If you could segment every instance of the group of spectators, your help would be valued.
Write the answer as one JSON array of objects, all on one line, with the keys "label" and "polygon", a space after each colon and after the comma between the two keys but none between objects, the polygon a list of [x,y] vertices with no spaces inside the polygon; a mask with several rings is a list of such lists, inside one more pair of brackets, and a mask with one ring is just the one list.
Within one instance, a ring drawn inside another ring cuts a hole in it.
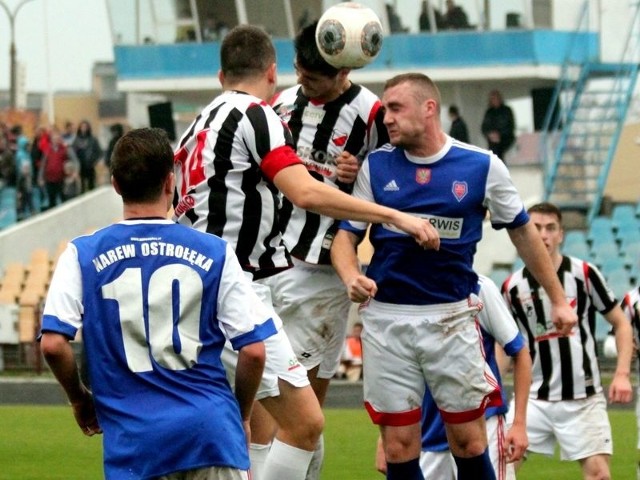
[{"label": "group of spectators", "polygon": [[57,125],[50,128],[38,127],[31,139],[26,135],[21,125],[10,126],[0,122],[0,188],[15,188],[15,207],[18,220],[27,218],[38,212],[51,208],[82,193],[92,190],[96,185],[96,167],[98,163],[109,158],[115,141],[123,134],[123,127],[118,123],[111,128],[112,137],[106,155],[98,139],[93,133],[91,124],[84,119],[78,123],[77,127],[70,121],[66,122],[61,130]]},{"label": "group of spectators", "polygon": [[[511,107],[505,104],[501,93],[496,90],[492,90],[489,94],[488,105],[482,120],[481,131],[487,142],[487,148],[504,160],[506,152],[512,147],[515,142],[515,118]],[[467,124],[461,115],[456,105],[450,105],[448,111],[450,123],[449,135],[455,139],[466,143],[470,142]]]},{"label": "group of spectators", "polygon": [[428,32],[432,30],[432,19],[434,20],[437,30],[451,30],[468,29],[475,28],[468,22],[468,15],[461,6],[456,5],[453,0],[447,0],[444,13],[439,12],[435,7],[431,6],[431,13],[429,10],[430,4],[426,0],[422,2],[421,12],[419,18],[419,27],[420,31]]}]

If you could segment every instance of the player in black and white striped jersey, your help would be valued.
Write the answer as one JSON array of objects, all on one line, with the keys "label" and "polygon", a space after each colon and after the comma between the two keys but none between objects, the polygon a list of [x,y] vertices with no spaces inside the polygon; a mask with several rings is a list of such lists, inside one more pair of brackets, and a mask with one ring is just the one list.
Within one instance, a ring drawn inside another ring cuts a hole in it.
[{"label": "player in black and white striped jersey", "polygon": [[[266,101],[274,95],[276,84],[275,50],[267,33],[255,26],[241,25],[231,30],[222,42],[220,80],[224,92],[204,109],[182,137],[175,153],[176,195],[174,202],[175,219],[181,223],[221,236],[233,247],[246,274],[256,281],[291,267],[291,263],[280,234],[276,207],[278,189],[296,205],[331,217],[361,219],[378,223],[392,223],[412,236],[425,248],[439,248],[438,232],[427,221],[372,203],[357,200],[314,179],[293,151],[289,131]],[[254,281],[254,289],[270,309],[278,331],[266,345],[267,360],[258,398],[278,423],[278,433],[267,458],[262,478],[255,470],[253,479],[262,480],[295,480],[304,478],[323,425],[323,416],[304,369],[298,362],[271,302],[269,288]]]},{"label": "player in black and white striped jersey", "polygon": [[[350,69],[344,68],[338,69],[328,64],[320,54],[315,41],[316,21],[300,30],[294,41],[295,62],[298,84],[277,94],[272,101],[273,108],[290,129],[297,154],[313,177],[334,188],[350,193],[359,167],[367,153],[388,142],[388,135],[383,122],[383,112],[379,98],[365,87],[352,83],[349,78]],[[284,242],[291,253],[295,267],[280,274],[263,280],[272,288],[274,304],[300,363],[306,368],[313,389],[322,406],[331,379],[337,371],[347,331],[347,321],[351,304],[343,285],[331,264],[330,249],[339,222],[330,217],[306,211],[283,197],[280,209],[280,221]],[[306,480],[317,480],[320,475],[324,448],[322,436]]]},{"label": "player in black and white striped jersey", "polygon": [[613,450],[610,424],[608,418],[596,351],[595,335],[595,314],[599,311],[616,330],[616,341],[619,353],[615,372],[608,394],[610,402],[628,403],[633,397],[629,378],[632,349],[632,334],[630,325],[598,269],[588,262],[560,254],[560,247],[563,237],[561,212],[554,204],[542,203],[533,206],[528,210],[531,220],[537,228],[551,257],[569,302],[577,312],[579,322],[567,336],[559,334],[550,320],[550,303],[543,290],[525,267],[517,271],[503,283],[503,294],[522,333],[527,337],[533,361],[532,382],[527,413],[527,431],[529,439],[529,451],[553,456],[556,441],[560,444],[561,459],[580,462],[584,478],[609,478],[609,460]]}]

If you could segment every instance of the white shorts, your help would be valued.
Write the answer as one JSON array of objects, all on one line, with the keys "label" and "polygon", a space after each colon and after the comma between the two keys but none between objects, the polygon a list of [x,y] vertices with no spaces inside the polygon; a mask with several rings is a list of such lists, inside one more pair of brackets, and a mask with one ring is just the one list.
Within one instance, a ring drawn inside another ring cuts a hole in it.
[{"label": "white shorts", "polygon": [[273,276],[257,281],[270,287],[273,298],[273,306],[282,320],[285,330],[299,361],[308,371],[318,366],[318,378],[330,379],[334,376],[338,368],[345,341],[349,311],[351,303],[347,295],[345,287],[331,265],[314,265],[294,259],[294,267]]},{"label": "white shorts", "polygon": [[178,472],[160,477],[158,480],[249,480],[249,472],[227,467],[209,467],[207,468],[202,468],[186,471]]},{"label": "white shorts", "polygon": [[496,480],[516,480],[514,463],[508,463],[503,448],[507,431],[506,424],[506,420],[504,415],[493,415],[486,420],[486,425],[488,441],[489,454],[496,476]]},{"label": "white shorts", "polygon": [[[606,409],[606,401],[603,394],[599,393],[584,399],[552,402],[529,398],[527,412],[527,431],[529,443],[528,451],[553,456],[556,442],[560,445],[560,460],[575,461],[583,459],[599,454],[611,455],[613,451],[611,428]],[[510,424],[512,418],[511,414],[507,416]],[[512,403],[509,413],[514,410]]]},{"label": "white shorts", "polygon": [[[305,369],[298,361],[285,332],[282,327],[282,322],[274,310],[271,301],[271,296],[269,288],[256,282],[252,282],[253,288],[259,298],[267,308],[278,330],[276,334],[265,339],[266,360],[262,379],[256,396],[257,400],[268,397],[274,397],[279,395],[278,378],[282,379],[296,387],[302,387],[310,385]],[[227,341],[224,346],[221,356],[232,389],[235,384],[235,370],[238,358],[238,352],[232,349],[231,343]]]},{"label": "white shorts", "polygon": [[374,423],[382,425],[409,425],[420,421],[420,413],[426,382],[445,422],[456,423],[471,421],[483,415],[486,407],[493,402],[500,402],[500,390],[496,380],[485,360],[480,332],[475,317],[482,305],[474,295],[467,300],[449,304],[426,306],[398,305],[371,301],[361,309],[360,313],[364,326],[362,335],[364,368],[363,372],[365,405]]},{"label": "white shorts", "polygon": [[422,451],[420,455],[420,466],[425,479],[434,480],[456,480],[457,468],[454,460],[449,450],[446,450],[441,452],[429,451]]}]

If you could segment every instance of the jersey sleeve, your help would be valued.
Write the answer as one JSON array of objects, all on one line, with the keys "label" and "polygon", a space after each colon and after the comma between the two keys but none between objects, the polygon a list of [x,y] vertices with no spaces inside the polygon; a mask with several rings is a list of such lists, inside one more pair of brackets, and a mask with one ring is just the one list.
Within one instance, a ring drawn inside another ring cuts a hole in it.
[{"label": "jersey sleeve", "polygon": [[240,266],[235,253],[229,244],[227,243],[225,259],[217,302],[218,320],[226,337],[231,343],[234,349],[238,350],[246,345],[260,341],[276,333],[276,327],[267,309],[252,288],[250,280],[246,277]]},{"label": "jersey sleeve", "polygon": [[603,315],[607,314],[610,311],[618,304],[614,294],[607,285],[602,274],[596,266],[588,262],[584,262],[583,267],[585,270],[586,284],[587,292],[591,299],[594,308]]},{"label": "jersey sleeve", "polygon": [[519,194],[516,189],[506,166],[496,155],[491,154],[488,174],[487,179],[485,202],[490,214],[492,226],[496,229],[507,228],[511,229],[519,227],[525,224],[530,220]]},{"label": "jersey sleeve", "polygon": [[[352,194],[354,197],[373,202],[374,198],[370,181],[369,158],[367,157],[358,173]],[[349,231],[361,237],[365,235],[368,224],[367,222],[363,222],[347,220],[342,220],[339,225],[340,229]]]},{"label": "jersey sleeve", "polygon": [[291,134],[273,109],[268,105],[255,103],[246,110],[246,121],[242,121],[243,138],[250,155],[259,163],[262,170],[270,181],[283,168],[301,162],[295,154]]},{"label": "jersey sleeve", "polygon": [[486,277],[479,275],[479,283],[480,285],[479,296],[483,304],[483,308],[478,315],[478,320],[480,324],[503,348],[508,356],[515,356],[525,345],[525,341],[520,333],[498,288],[493,281]]},{"label": "jersey sleeve", "polygon": [[43,311],[41,332],[53,332],[61,334],[71,339],[75,338],[77,332],[82,325],[82,316],[84,312],[82,301],[83,291],[81,271],[75,246],[71,241],[59,258],[49,287]]}]

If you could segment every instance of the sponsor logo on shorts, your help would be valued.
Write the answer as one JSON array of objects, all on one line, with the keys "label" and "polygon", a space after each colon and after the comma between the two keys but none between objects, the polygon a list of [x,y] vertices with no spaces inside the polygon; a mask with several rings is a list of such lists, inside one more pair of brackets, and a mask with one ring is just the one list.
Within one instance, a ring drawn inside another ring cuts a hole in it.
[{"label": "sponsor logo on shorts", "polygon": [[298,361],[297,358],[291,358],[288,363],[289,365],[287,370],[290,371],[295,369],[299,367],[301,367],[301,365]]}]

